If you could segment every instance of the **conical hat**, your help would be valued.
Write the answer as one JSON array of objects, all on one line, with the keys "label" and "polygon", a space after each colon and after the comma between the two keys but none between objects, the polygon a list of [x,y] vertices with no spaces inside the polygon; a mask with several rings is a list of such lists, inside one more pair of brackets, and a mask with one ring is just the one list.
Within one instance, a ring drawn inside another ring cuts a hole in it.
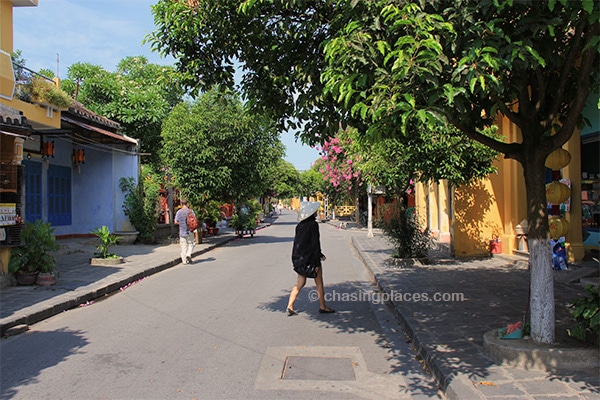
[{"label": "conical hat", "polygon": [[302,202],[299,209],[298,216],[298,221],[302,221],[309,217],[318,211],[322,203],[318,202]]}]

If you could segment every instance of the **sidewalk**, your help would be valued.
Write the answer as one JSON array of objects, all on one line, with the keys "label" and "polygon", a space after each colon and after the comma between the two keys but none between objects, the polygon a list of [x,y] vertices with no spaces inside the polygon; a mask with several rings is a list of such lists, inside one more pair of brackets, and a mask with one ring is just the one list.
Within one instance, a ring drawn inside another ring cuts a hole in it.
[{"label": "sidewalk", "polygon": [[[13,286],[0,289],[0,337],[24,329],[24,325],[30,325],[67,310],[85,305],[111,294],[143,278],[180,264],[180,246],[177,239],[165,239],[164,243],[151,245],[139,244],[114,246],[111,251],[125,258],[125,263],[112,266],[91,266],[89,260],[95,254],[98,238],[73,238],[56,240],[61,249],[55,253],[58,275],[57,284],[49,287],[31,286]],[[195,244],[193,258],[237,238],[234,231],[230,228],[220,229],[219,235],[204,237],[202,244]]]},{"label": "sidewalk", "polygon": [[[483,334],[522,319],[526,302],[529,274],[523,258],[497,257],[478,260],[462,261],[437,256],[435,264],[426,266],[399,267],[390,263],[391,247],[379,231],[372,238],[366,237],[366,230],[358,230],[351,242],[381,290],[393,299],[399,294],[424,293],[428,295],[462,293],[465,301],[394,301],[394,307],[407,337],[450,399],[600,399],[598,370],[554,373],[499,366],[482,354]],[[57,285],[49,287],[23,286],[0,289],[0,335],[4,336],[9,328],[32,324],[69,309],[86,305],[148,276],[179,264],[179,243],[152,245],[131,245],[117,246],[114,252],[126,258],[126,262],[117,266],[90,266],[89,259],[95,250],[95,238],[60,240],[61,248],[56,256],[60,273]],[[555,287],[557,310],[557,335],[568,326],[568,317],[565,305],[583,292],[580,286],[561,282],[569,282],[569,275],[557,276]],[[237,238],[231,229],[224,229],[216,236],[209,236],[195,248],[194,258],[215,248]]]},{"label": "sidewalk", "polygon": [[[449,399],[600,399],[599,370],[547,372],[500,366],[483,354],[483,337],[485,333],[523,319],[527,299],[529,276],[526,259],[506,256],[464,261],[452,259],[437,253],[432,265],[401,267],[391,263],[392,248],[380,233],[371,238],[361,235],[353,237],[353,244],[372,274],[377,286],[392,299],[398,317],[409,339]],[[570,312],[567,308],[568,303],[583,294],[582,286],[568,282],[583,272],[575,266],[569,271],[555,271],[556,325],[557,339],[566,337],[566,328],[570,326]],[[431,300],[437,293],[447,297],[441,301],[404,301],[400,294],[419,295],[425,293]],[[464,300],[457,296],[452,299],[453,294],[463,294]],[[593,265],[585,268],[594,269]]]}]

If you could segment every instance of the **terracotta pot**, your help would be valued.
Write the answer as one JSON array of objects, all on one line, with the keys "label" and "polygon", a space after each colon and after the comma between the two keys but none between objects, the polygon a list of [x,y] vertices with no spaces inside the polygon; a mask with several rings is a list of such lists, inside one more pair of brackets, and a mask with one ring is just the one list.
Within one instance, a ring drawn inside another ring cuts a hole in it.
[{"label": "terracotta pot", "polygon": [[36,284],[39,286],[48,286],[55,285],[56,283],[56,275],[53,273],[40,273],[37,277]]},{"label": "terracotta pot", "polygon": [[37,277],[39,273],[37,272],[23,272],[19,271],[15,273],[15,276],[19,285],[31,285],[35,284]]}]

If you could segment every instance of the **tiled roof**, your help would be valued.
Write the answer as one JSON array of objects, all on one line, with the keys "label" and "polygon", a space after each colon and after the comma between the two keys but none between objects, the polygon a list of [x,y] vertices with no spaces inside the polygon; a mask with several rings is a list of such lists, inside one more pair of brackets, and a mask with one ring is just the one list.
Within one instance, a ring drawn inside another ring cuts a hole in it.
[{"label": "tiled roof", "polygon": [[73,114],[89,121],[97,123],[115,129],[120,130],[120,124],[105,117],[101,116],[86,108],[80,103],[74,100],[72,106],[68,110]]},{"label": "tiled roof", "polygon": [[23,113],[15,109],[2,104],[0,104],[0,125],[6,129],[14,128],[20,131],[25,130],[30,131],[32,127],[28,122],[26,117],[21,114]]}]

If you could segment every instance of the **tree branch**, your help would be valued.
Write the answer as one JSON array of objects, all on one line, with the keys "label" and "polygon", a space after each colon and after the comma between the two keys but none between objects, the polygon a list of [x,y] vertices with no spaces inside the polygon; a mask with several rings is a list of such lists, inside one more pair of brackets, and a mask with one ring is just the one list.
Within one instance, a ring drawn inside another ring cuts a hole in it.
[{"label": "tree branch", "polygon": [[[577,73],[577,94],[570,106],[566,119],[564,120],[560,130],[556,134],[552,136],[554,147],[559,148],[570,139],[586,103],[590,90],[589,82],[592,69],[597,61],[597,51],[593,46],[589,46],[582,54],[579,70],[573,73]],[[597,20],[594,24],[590,25],[585,35],[587,39],[585,42],[589,43],[593,37],[598,35],[600,28],[600,24]]]},{"label": "tree branch", "polygon": [[505,158],[520,160],[521,159],[522,145],[518,143],[504,143],[484,135],[473,129],[460,123],[457,119],[449,119],[449,122],[471,139],[476,141],[493,149],[494,150],[504,154]]}]

